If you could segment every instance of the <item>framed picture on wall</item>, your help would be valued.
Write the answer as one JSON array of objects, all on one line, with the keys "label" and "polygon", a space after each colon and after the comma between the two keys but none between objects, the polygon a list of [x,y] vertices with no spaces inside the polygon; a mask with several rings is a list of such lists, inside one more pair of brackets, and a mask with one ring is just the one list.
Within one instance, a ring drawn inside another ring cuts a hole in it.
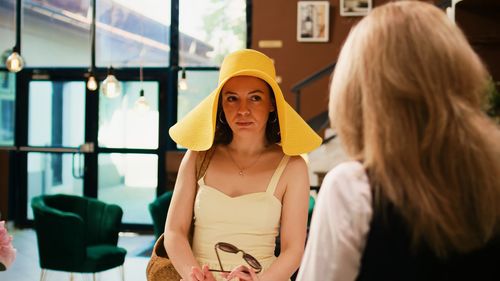
[{"label": "framed picture on wall", "polygon": [[368,13],[372,8],[372,0],[340,0],[340,14],[343,16],[364,16],[368,14]]},{"label": "framed picture on wall", "polygon": [[297,24],[297,41],[302,42],[327,42],[329,39],[329,1],[298,1]]}]

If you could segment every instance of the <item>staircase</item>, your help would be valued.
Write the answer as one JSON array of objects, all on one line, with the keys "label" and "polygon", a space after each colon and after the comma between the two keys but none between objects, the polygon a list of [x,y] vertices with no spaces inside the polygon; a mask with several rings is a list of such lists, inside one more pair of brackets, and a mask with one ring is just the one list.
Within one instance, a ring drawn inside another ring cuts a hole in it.
[{"label": "staircase", "polygon": [[[325,131],[322,145],[317,149],[308,154],[308,163],[311,186],[320,186],[324,177],[328,171],[338,164],[347,160],[348,159],[340,144],[339,140],[334,132],[329,128],[330,126],[328,111],[323,111],[306,121],[315,132]],[[295,109],[300,115],[301,107],[301,90],[323,77],[331,74],[337,62],[335,62],[328,65],[305,78],[294,85],[291,90],[295,95]]]}]

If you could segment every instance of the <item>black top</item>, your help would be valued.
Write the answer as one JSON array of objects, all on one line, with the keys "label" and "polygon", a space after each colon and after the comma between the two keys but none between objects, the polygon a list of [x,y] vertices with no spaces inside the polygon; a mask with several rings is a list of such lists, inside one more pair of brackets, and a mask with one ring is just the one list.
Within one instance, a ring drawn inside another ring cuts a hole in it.
[{"label": "black top", "polygon": [[423,242],[419,249],[412,251],[410,244],[411,240],[409,230],[403,218],[391,204],[382,209],[374,209],[373,216],[370,226],[365,249],[361,261],[360,271],[357,280],[361,281],[372,280],[383,281],[401,280],[500,280],[500,236],[491,241],[481,249],[466,254],[454,255],[446,259],[439,259]]}]

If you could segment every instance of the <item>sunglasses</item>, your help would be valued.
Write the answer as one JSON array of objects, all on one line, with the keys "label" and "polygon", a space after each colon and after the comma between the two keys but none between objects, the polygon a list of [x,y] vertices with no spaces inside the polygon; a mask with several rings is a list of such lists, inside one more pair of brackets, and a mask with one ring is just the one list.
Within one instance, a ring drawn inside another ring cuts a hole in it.
[{"label": "sunglasses", "polygon": [[224,270],[219,256],[219,251],[217,250],[221,250],[225,252],[236,254],[240,252],[244,253],[243,254],[243,258],[247,263],[249,265],[254,269],[255,269],[256,274],[262,271],[262,267],[260,263],[251,255],[239,249],[235,246],[231,244],[223,242],[219,242],[214,245],[215,250],[218,260],[220,268],[220,270],[214,269],[209,269],[209,271],[218,272],[223,272],[228,273],[232,271]]}]

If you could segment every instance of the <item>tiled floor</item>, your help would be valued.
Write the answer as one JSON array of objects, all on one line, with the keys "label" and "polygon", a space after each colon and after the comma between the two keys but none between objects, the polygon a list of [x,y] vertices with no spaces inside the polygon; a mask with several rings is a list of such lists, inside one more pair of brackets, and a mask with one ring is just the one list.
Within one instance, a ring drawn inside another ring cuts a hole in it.
[{"label": "tiled floor", "polygon": [[[16,259],[10,268],[6,271],[0,272],[0,281],[33,281],[40,280],[41,269],[39,265],[36,238],[36,234],[32,229],[16,230],[9,229],[9,233],[14,237],[13,244],[17,251],[17,255]],[[125,276],[126,281],[146,281],[145,271],[149,258],[137,256],[142,252],[150,247],[154,241],[153,235],[135,235],[128,233],[121,233],[118,244],[128,250],[124,266]],[[119,268],[115,268],[110,270],[101,272],[96,275],[96,280],[103,281],[116,281],[121,280],[121,273]],[[65,272],[52,271],[48,271],[46,280],[51,281],[70,280],[70,274]],[[92,280],[92,274],[73,274],[73,281],[88,280]]]}]

